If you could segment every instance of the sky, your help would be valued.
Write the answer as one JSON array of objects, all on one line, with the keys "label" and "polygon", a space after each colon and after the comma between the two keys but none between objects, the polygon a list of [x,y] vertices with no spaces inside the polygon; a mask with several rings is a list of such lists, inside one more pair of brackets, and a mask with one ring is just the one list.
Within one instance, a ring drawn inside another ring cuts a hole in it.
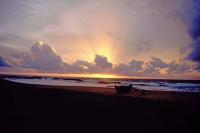
[{"label": "sky", "polygon": [[200,0],[105,0],[16,0],[0,0],[0,74],[33,74],[49,75],[47,74],[68,76],[121,77],[150,78],[200,79]]}]

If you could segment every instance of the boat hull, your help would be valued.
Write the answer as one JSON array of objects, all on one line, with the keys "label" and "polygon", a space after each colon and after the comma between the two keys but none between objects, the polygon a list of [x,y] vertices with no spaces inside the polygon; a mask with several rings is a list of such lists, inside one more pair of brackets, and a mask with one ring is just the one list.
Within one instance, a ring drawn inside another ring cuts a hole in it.
[{"label": "boat hull", "polygon": [[130,91],[132,87],[132,85],[128,85],[130,86],[115,86],[115,88],[118,94],[119,93],[122,94],[120,93],[125,93]]}]

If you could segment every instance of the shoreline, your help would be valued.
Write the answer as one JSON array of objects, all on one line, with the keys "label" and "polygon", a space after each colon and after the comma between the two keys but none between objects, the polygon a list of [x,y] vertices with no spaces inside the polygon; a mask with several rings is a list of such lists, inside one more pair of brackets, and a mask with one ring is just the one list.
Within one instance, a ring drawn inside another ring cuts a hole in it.
[{"label": "shoreline", "polygon": [[[176,133],[197,132],[200,130],[199,125],[200,113],[200,97],[199,93],[178,92],[173,94],[164,92],[151,92],[148,94],[141,96],[142,91],[132,91],[122,95],[112,91],[115,90],[108,91],[106,87],[99,92],[99,88],[63,87],[55,86],[47,86],[24,84],[7,81],[0,79],[0,124],[0,132],[4,133],[9,132],[27,132],[31,133],[40,132],[92,132],[96,133],[109,132],[115,132],[156,133]],[[170,100],[169,95],[177,98],[174,100]],[[156,99],[157,95],[160,97]],[[150,98],[147,96],[153,96]],[[161,97],[167,96],[164,98]]]},{"label": "shoreline", "polygon": [[114,85],[133,84],[135,88],[142,90],[149,90],[164,91],[168,91],[195,92],[200,92],[200,80],[174,80],[170,80],[164,79],[166,80],[159,79],[161,80],[155,79],[157,80],[151,79],[130,79],[126,80],[122,79],[119,78],[118,80],[114,79],[99,79],[91,78],[93,79],[75,78],[70,78],[50,77],[39,77],[31,76],[33,77],[13,76],[8,76],[6,77],[4,76],[5,79],[8,80],[15,82],[29,84],[44,85],[63,86],[78,86],[87,87],[85,86],[92,87],[98,87],[105,88],[110,87],[114,88]]},{"label": "shoreline", "polygon": [[120,94],[117,93],[115,89],[116,88],[106,87],[100,87],[74,86],[59,86],[47,85],[43,85],[31,84],[21,83],[10,81],[4,79],[0,79],[1,80],[3,80],[9,83],[9,82],[15,84],[30,86],[36,88],[56,89],[61,89],[74,91],[89,92],[101,94],[106,95],[116,95],[132,97],[137,98],[143,98],[157,100],[176,101],[181,101],[188,102],[192,101],[195,102],[200,101],[200,93],[198,92],[192,92],[174,91],[167,91],[149,90],[139,90],[131,89],[131,91],[126,93]]}]

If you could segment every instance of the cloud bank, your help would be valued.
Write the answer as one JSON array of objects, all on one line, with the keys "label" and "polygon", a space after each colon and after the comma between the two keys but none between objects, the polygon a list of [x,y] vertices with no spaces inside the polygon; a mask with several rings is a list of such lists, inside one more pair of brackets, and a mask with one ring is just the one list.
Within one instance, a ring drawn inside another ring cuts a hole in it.
[{"label": "cloud bank", "polygon": [[96,66],[97,66],[103,69],[106,69],[110,68],[111,69],[113,64],[109,62],[108,63],[107,57],[101,56],[96,54],[95,57],[94,61]]},{"label": "cloud bank", "polygon": [[114,64],[108,61],[107,57],[98,54],[94,55],[94,59],[93,62],[84,61],[79,59],[71,64],[63,61],[60,55],[57,54],[55,49],[49,44],[44,42],[34,42],[29,51],[18,51],[10,54],[6,56],[0,56],[0,66],[7,67],[20,68],[24,68],[33,69],[33,71],[40,72],[58,73],[67,74],[109,74],[125,76],[149,76],[166,75],[171,76],[176,75],[180,75],[186,72],[190,72],[193,66],[184,62],[177,63],[173,61],[169,63],[163,61],[159,58],[155,57],[151,57],[151,60],[146,62],[132,59],[131,61],[127,63],[119,62]]},{"label": "cloud bank", "polygon": [[[56,51],[51,45],[44,42],[34,42],[30,49],[30,51],[20,51],[14,52],[10,54],[4,58],[0,56],[0,66],[2,66],[9,67],[7,66],[26,68],[30,68],[32,69],[49,71],[49,72],[57,70],[58,71],[62,71],[68,73],[96,73],[105,71],[112,68],[112,63],[108,61],[107,57],[95,54],[94,62],[90,62],[82,60],[78,60],[75,62],[71,64],[67,63],[62,60],[60,55],[57,55]],[[6,63],[6,59],[8,63],[9,62],[10,66]]]},{"label": "cloud bank", "polygon": [[30,47],[30,51],[20,51],[12,53],[9,55],[12,57],[10,62],[13,64],[12,61],[15,61],[12,59],[16,59],[14,60],[17,61],[15,65],[12,66],[14,66],[28,68],[38,69],[53,70],[59,70],[63,68],[62,65],[62,61],[60,56],[58,56],[52,46],[46,43],[42,42],[34,42],[31,48]]}]

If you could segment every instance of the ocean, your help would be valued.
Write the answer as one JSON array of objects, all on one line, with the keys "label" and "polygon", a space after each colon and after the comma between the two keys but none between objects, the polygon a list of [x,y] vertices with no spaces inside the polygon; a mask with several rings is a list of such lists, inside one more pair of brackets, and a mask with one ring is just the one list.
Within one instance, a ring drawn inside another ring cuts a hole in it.
[{"label": "ocean", "polygon": [[134,87],[141,90],[147,90],[168,91],[172,91],[193,92],[200,92],[200,80],[185,80],[157,79],[135,79],[129,78],[131,79],[125,78],[92,78],[72,77],[63,77],[43,76],[32,76],[12,75],[1,75],[1,78],[3,78],[10,81],[22,83],[31,84],[47,85],[62,86],[80,86],[97,87],[101,87],[114,88],[115,85],[119,86],[122,85],[126,85],[133,84],[133,88]]}]

